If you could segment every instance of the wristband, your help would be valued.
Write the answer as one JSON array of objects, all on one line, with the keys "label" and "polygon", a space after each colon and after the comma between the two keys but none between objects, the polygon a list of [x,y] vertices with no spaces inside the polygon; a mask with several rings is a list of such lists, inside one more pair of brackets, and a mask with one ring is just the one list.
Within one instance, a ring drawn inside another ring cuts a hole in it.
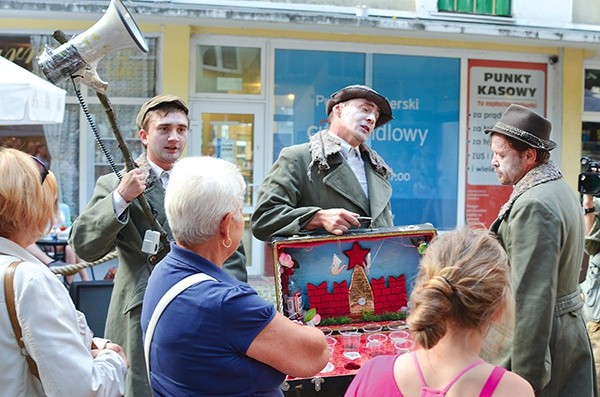
[{"label": "wristband", "polygon": [[590,207],[592,208],[584,208],[584,214],[586,215],[592,213],[594,213],[595,209],[595,207]]}]

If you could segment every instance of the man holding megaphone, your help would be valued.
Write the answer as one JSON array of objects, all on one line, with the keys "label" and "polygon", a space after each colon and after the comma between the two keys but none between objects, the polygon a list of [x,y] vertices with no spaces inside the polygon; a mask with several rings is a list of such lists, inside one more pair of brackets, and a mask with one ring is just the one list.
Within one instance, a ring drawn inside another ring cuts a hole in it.
[{"label": "man holding megaphone", "polygon": [[[188,108],[184,101],[173,95],[161,94],[146,102],[141,108],[136,119],[140,138],[146,151],[135,161],[138,167],[124,174],[121,180],[114,173],[102,176],[98,180],[92,197],[87,207],[75,221],[72,226],[69,242],[79,256],[85,260],[93,261],[103,257],[116,247],[120,260],[110,304],[104,337],[122,345],[131,363],[126,385],[126,396],[152,396],[145,366],[140,320],[143,298],[149,276],[156,263],[168,252],[164,249],[156,253],[145,253],[142,249],[145,244],[146,231],[151,230],[152,226],[135,198],[144,193],[156,214],[156,219],[167,233],[171,242],[172,237],[163,206],[166,185],[168,181],[168,172],[181,155],[186,146],[189,130]],[[224,268],[239,280],[247,281],[244,250],[242,244],[226,262]],[[189,214],[197,217],[201,214]]]},{"label": "man holding megaphone", "polygon": [[[128,171],[121,171],[122,177],[114,173],[100,177],[88,206],[72,225],[68,242],[80,258],[89,261],[99,260],[116,248],[120,260],[110,303],[104,337],[122,345],[131,364],[126,381],[126,396],[152,396],[144,361],[140,319],[142,302],[148,278],[155,265],[169,251],[168,242],[173,240],[163,207],[165,187],[168,182],[168,172],[184,151],[189,131],[188,107],[181,98],[163,93],[151,99],[142,106],[136,119],[140,138],[146,150],[134,163],[125,143],[121,149]],[[55,84],[70,78],[95,90],[104,107],[111,107],[106,94],[107,83],[101,80],[96,71],[96,64],[109,52],[135,46],[145,53],[149,50],[142,33],[121,0],[111,0],[108,9],[102,18],[86,31],[68,40],[54,35],[63,44],[55,49],[47,48],[38,59],[38,64],[48,79]],[[223,267],[243,282],[247,280],[244,249],[242,244]],[[118,142],[122,139],[113,111],[106,112]]]},{"label": "man holding megaphone", "polygon": [[[98,179],[93,196],[82,214],[73,223],[68,242],[81,258],[88,261],[98,260],[117,248],[119,263],[109,307],[104,337],[122,345],[131,364],[126,381],[126,396],[152,396],[145,367],[140,320],[142,302],[148,278],[155,265],[169,250],[168,243],[172,238],[163,207],[164,195],[169,171],[185,149],[189,130],[188,108],[184,101],[174,95],[162,94],[151,99],[142,106],[136,119],[140,138],[146,150],[134,163],[125,143],[121,149],[128,171],[122,171],[120,179],[116,171]],[[63,44],[55,49],[47,48],[37,61],[48,80],[55,84],[70,78],[95,90],[102,104],[111,107],[105,92],[108,84],[100,79],[96,71],[97,62],[110,52],[130,47],[137,47],[144,52],[149,51],[144,37],[121,0],[111,0],[106,13],[94,26],[69,40],[54,36]],[[223,267],[239,279],[247,281],[244,250],[242,244]],[[106,112],[118,142],[121,137],[113,112]]]}]

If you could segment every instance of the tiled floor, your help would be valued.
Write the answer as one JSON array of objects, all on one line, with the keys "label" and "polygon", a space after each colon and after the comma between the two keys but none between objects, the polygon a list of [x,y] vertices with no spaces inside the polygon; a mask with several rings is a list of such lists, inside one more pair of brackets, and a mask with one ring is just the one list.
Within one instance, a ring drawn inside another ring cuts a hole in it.
[{"label": "tiled floor", "polygon": [[275,293],[274,278],[265,276],[249,276],[248,282],[257,292],[259,296],[268,301],[276,305]]}]

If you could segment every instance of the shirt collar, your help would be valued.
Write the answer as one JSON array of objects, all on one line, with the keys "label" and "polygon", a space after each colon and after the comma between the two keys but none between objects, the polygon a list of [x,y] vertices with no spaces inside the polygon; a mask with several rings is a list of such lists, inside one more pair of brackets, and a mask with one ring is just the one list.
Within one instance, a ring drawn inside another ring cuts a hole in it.
[{"label": "shirt collar", "polygon": [[13,241],[3,237],[0,237],[0,254],[5,254],[9,256],[13,256],[18,258],[24,261],[42,264],[42,265],[46,266],[43,263],[25,249]]},{"label": "shirt collar", "polygon": [[328,131],[328,133],[336,137],[340,140],[341,150],[345,158],[349,157],[348,156],[349,151],[354,148],[350,145],[350,144],[341,138],[330,131]]},{"label": "shirt collar", "polygon": [[157,179],[160,179],[161,175],[162,175],[163,171],[169,171],[163,169],[159,166],[153,162],[149,159],[147,159],[149,165],[152,170],[156,176]]}]

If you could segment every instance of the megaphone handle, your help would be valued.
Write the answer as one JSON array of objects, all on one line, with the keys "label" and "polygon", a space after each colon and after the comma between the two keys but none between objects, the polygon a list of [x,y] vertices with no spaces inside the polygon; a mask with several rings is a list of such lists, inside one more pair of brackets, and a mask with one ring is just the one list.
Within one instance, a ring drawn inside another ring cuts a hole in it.
[{"label": "megaphone handle", "polygon": [[58,30],[54,31],[52,36],[55,40],[61,44],[67,43],[69,39],[68,38],[66,34],[61,30]]}]

